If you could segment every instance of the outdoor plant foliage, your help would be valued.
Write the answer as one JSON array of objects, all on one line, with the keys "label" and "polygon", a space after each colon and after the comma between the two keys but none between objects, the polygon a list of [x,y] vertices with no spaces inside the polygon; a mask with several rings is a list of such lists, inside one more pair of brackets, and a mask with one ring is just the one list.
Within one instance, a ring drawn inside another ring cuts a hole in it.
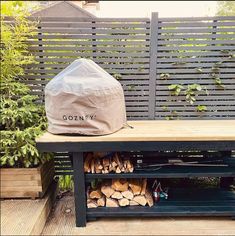
[{"label": "outdoor plant foliage", "polygon": [[6,24],[1,17],[1,21],[1,85],[0,90],[1,94],[0,107],[1,116],[0,117],[1,136],[0,145],[0,151],[1,157],[0,162],[2,167],[29,167],[36,166],[43,162],[49,158],[49,154],[43,155],[38,152],[35,145],[35,138],[45,130],[46,126],[46,119],[44,109],[42,106],[35,103],[37,96],[30,95],[30,88],[19,80],[24,76],[24,67],[34,62],[33,56],[29,54],[26,41],[35,31],[35,23],[29,22],[23,15],[24,12],[20,12],[23,13],[16,16],[14,24]]}]

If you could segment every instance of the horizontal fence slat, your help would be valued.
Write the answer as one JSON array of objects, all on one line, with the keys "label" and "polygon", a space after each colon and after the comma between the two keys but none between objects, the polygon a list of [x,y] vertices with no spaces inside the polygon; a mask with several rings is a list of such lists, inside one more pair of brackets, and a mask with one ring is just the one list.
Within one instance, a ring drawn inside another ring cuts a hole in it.
[{"label": "horizontal fence slat", "polygon": [[[102,68],[107,69],[145,69],[149,69],[149,64],[147,63],[141,63],[137,62],[136,64],[132,62],[131,63],[127,62],[126,63],[122,62],[112,61],[115,63],[107,62],[110,64],[100,62],[98,63]],[[48,70],[56,68],[61,70],[65,68],[69,63],[57,64],[48,64],[44,63],[43,65],[41,64],[34,64],[26,66],[25,69],[27,73],[31,73],[35,71],[33,70],[39,68],[43,68],[40,70]],[[225,65],[228,65],[228,63],[225,63]],[[212,65],[211,63],[210,65]]]},{"label": "horizontal fence slat", "polygon": [[211,34],[201,34],[197,33],[199,34],[169,34],[171,35],[167,34],[163,35],[164,34],[159,34],[158,38],[161,40],[166,39],[172,38],[177,39],[208,39],[212,40],[213,39],[217,39],[217,38],[225,40],[230,39],[235,39],[235,35],[233,34]]},{"label": "horizontal fence slat", "polygon": [[[184,115],[188,116],[190,115],[194,115],[198,116],[199,114],[203,115],[207,115],[208,117],[208,115],[213,116],[220,115],[220,112],[216,111],[208,111],[203,114],[203,113],[198,112],[194,110],[193,112],[193,110],[189,112],[185,111],[178,111],[179,115]],[[158,111],[154,114],[159,115],[161,115],[168,116],[173,114],[170,112],[164,112]],[[235,116],[235,110],[233,111],[228,111],[230,112],[225,111],[221,111],[221,114],[222,112],[224,116],[226,115],[230,115]]]},{"label": "horizontal fence slat", "polygon": [[184,62],[180,63],[179,60],[174,60],[173,62],[171,61],[167,63],[162,62],[162,61],[160,58],[157,63],[157,68],[177,68],[181,69],[188,68],[192,68],[196,69],[201,68],[201,69],[206,68],[212,68],[217,65],[216,64],[217,62],[221,62],[223,63],[219,64],[219,68],[231,68],[235,67],[235,62],[231,62],[231,60],[225,61],[216,59],[214,62],[209,59],[206,59],[211,61],[209,62],[201,62],[201,57],[199,61],[198,58],[196,62],[196,60],[193,62]]},{"label": "horizontal fence slat", "polygon": [[90,28],[84,29],[83,27],[82,29],[78,28],[42,28],[38,30],[38,33],[42,33],[40,34],[47,33],[60,33],[61,35],[74,34],[78,35],[81,34],[81,35],[86,34],[90,35],[93,34],[101,34],[108,35],[117,34],[121,34],[125,35],[132,34],[136,35],[143,34],[149,34],[149,30],[147,29],[140,29],[136,28],[132,29],[128,28],[124,29],[111,28],[103,29],[98,29],[94,28],[97,26],[93,25],[93,26],[91,25],[92,28],[88,29]]},{"label": "horizontal fence slat", "polygon": [[235,20],[235,16],[216,16],[214,17],[166,17],[168,18],[164,17],[159,18],[159,21],[162,22],[170,22],[187,21],[185,22],[190,21],[224,21]]},{"label": "horizontal fence slat", "polygon": [[95,45],[108,45],[115,46],[138,45],[143,46],[150,45],[149,41],[146,40],[136,41],[131,40],[127,41],[113,41],[115,40],[109,41],[105,40],[101,41],[95,41],[83,39],[83,40],[76,39],[76,40],[72,38],[71,40],[57,39],[59,40],[43,40],[39,41],[38,39],[29,39],[27,42],[31,45],[72,45]]},{"label": "horizontal fence slat", "polygon": [[53,28],[89,28],[93,27],[100,28],[121,28],[125,27],[134,28],[148,28],[150,27],[150,23],[148,22],[133,22],[135,23],[123,22],[110,23],[104,22],[83,22],[79,21],[81,22],[40,22],[38,26],[44,28],[44,27]]},{"label": "horizontal fence slat", "polygon": [[194,22],[170,22],[172,23],[164,22],[159,21],[159,27],[163,28],[168,27],[190,27],[188,28],[195,27],[214,27],[223,26],[221,27],[228,26],[235,26],[235,18],[233,21],[227,22],[219,22],[215,20],[211,22],[200,22],[202,21]]},{"label": "horizontal fence slat", "polygon": [[61,39],[59,38],[67,39],[95,39],[99,40],[114,39],[125,39],[140,40],[144,40],[149,39],[149,36],[145,35],[133,35],[129,34],[125,35],[124,34],[120,35],[121,34],[113,35],[96,35],[98,34],[90,35],[83,35],[71,34],[67,35],[63,34],[64,35],[56,34],[50,34],[46,35],[42,34],[38,34],[37,37],[38,40],[43,39],[41,40],[48,39]]},{"label": "horizontal fence slat", "polygon": [[[215,84],[215,82],[213,78],[207,79],[202,79],[194,78],[196,79],[179,80],[174,79],[172,80],[166,79],[168,80],[159,79],[157,82],[158,85],[169,85],[173,83],[176,84],[193,84],[195,83],[203,85],[214,84]],[[229,84],[227,85],[234,84],[235,84],[235,76],[234,79],[223,79],[222,82],[224,85]]]},{"label": "horizontal fence slat", "polygon": [[[72,51],[77,50],[77,51],[81,50],[82,51],[87,50],[89,51],[93,50],[94,52],[94,45],[91,44],[89,47],[79,46],[63,46],[65,47],[59,46],[52,46],[54,47],[46,46],[42,46],[32,47],[34,46],[29,47],[30,50],[35,52],[38,51],[43,51],[45,54],[49,51]],[[124,52],[135,51],[149,51],[149,47],[127,47],[123,46],[115,47],[111,46],[109,47],[105,46],[107,47],[96,47],[95,50],[98,51],[108,51],[111,53],[114,51],[120,51]]]},{"label": "horizontal fence slat", "polygon": [[158,45],[164,46],[165,45],[189,45],[187,44],[194,45],[202,45],[200,44],[209,45],[211,44],[216,45],[220,45],[232,44],[230,43],[234,44],[234,39],[232,38],[228,38],[220,39],[212,38],[208,40],[198,38],[186,39],[182,37],[182,38],[177,39],[170,37],[166,40],[164,39],[158,40]]},{"label": "horizontal fence slat", "polygon": [[[234,91],[232,90],[226,90],[222,89],[220,90],[213,90],[213,93],[210,93],[210,96],[209,96],[205,94],[200,94],[199,93],[198,98],[202,97],[200,98],[208,99],[213,97],[214,98],[218,98],[222,99],[223,95],[225,100],[227,98],[235,99]],[[160,99],[160,97],[163,99],[169,99],[170,92],[167,88],[167,90],[156,90],[156,96],[160,96],[158,98]],[[185,96],[177,96],[177,99],[181,99],[186,97]]]},{"label": "horizontal fence slat", "polygon": [[47,53],[41,52],[36,52],[35,55],[38,56],[57,56],[61,57],[65,56],[66,57],[71,56],[76,57],[74,56],[92,57],[96,57],[100,56],[107,57],[134,57],[132,56],[139,57],[148,57],[149,55],[149,53],[145,52],[137,53],[131,52],[127,53],[123,52],[114,52],[110,53],[104,52],[90,52],[84,51],[86,52],[73,52],[75,53],[67,52],[45,52]]},{"label": "horizontal fence slat", "polygon": [[[134,69],[136,68],[131,69],[133,68],[128,69],[120,68],[106,68],[106,70],[110,73],[114,73],[131,74],[148,74],[150,70],[146,69],[140,67],[140,69],[138,68]],[[47,69],[49,70],[41,69],[35,69],[31,70],[26,70],[27,73],[43,73],[52,74],[61,72],[61,69]]]},{"label": "horizontal fence slat", "polygon": [[182,58],[182,56],[194,57],[199,56],[210,57],[214,56],[219,57],[226,56],[228,59],[228,55],[226,55],[220,51],[203,51],[197,52],[199,51],[195,51],[191,50],[193,51],[179,52],[162,52],[158,52],[157,55],[158,59],[160,57],[177,57]]},{"label": "horizontal fence slat", "polygon": [[209,50],[216,51],[225,50],[229,50],[233,51],[235,47],[235,41],[232,41],[234,42],[230,44],[232,45],[220,46],[215,45],[213,46],[199,46],[195,45],[187,46],[158,46],[158,51],[167,51],[184,50],[191,50],[195,51],[200,50]]},{"label": "horizontal fence slat", "polygon": [[[170,33],[179,34],[183,33],[187,34],[198,33],[203,33],[208,34],[212,33],[227,32],[235,32],[235,28],[228,27],[230,28],[190,28],[184,29],[186,28],[168,29],[159,29],[159,34]],[[216,35],[215,36],[216,38]]]},{"label": "horizontal fence slat", "polygon": [[[108,60],[105,58],[98,58],[96,57],[92,59],[97,63],[102,63],[100,62],[109,63],[129,63],[145,63],[149,62],[149,58],[145,57],[147,58],[120,58],[119,57],[118,62],[116,58],[109,58]],[[79,59],[75,57],[64,58],[58,57],[60,58],[49,58],[45,56],[43,56],[39,58],[36,58],[36,61],[40,63],[40,62],[44,63],[48,63],[48,65],[50,65],[49,63],[54,66],[58,65],[58,66],[62,64],[55,64],[56,62],[65,63],[70,63],[76,59]]]},{"label": "horizontal fence slat", "polygon": [[[162,69],[158,68],[157,72],[159,73],[157,74],[166,73],[170,73],[185,74],[190,73],[195,74],[196,77],[199,77],[201,75],[211,73],[232,73],[233,75],[235,68],[234,70],[235,64],[233,68],[220,68],[217,70],[216,71],[211,68],[203,68],[202,71],[198,72],[197,73],[197,69],[202,69],[198,67],[197,67],[190,69],[178,68],[174,68]],[[234,76],[235,78],[235,75]]]},{"label": "horizontal fence slat", "polygon": [[[225,93],[229,91],[230,90],[234,90],[235,88],[235,82],[234,84],[230,83],[228,87],[229,88],[224,89],[220,87],[215,84],[213,85],[207,84],[206,87],[208,90],[223,90]],[[169,91],[168,86],[164,85],[159,85],[158,83],[158,90],[167,90],[168,92],[168,89]],[[186,82],[186,84],[191,84],[187,82]],[[201,93],[203,93],[202,90]],[[182,84],[184,84],[183,82]]]},{"label": "horizontal fence slat", "polygon": [[[47,75],[30,75],[28,74],[23,77],[26,79],[49,79],[53,76]],[[148,75],[144,75],[138,74],[136,75],[122,75],[122,79],[133,79],[137,78],[142,79],[148,79]]]},{"label": "horizontal fence slat", "polygon": [[[121,18],[116,18],[108,17],[100,18],[94,17],[96,18],[80,17],[53,17],[40,17],[30,16],[26,18],[34,21],[35,20],[39,22],[80,22],[147,22],[145,21],[149,22],[150,20],[150,18],[144,17],[146,18],[139,17],[127,18],[129,17]],[[13,21],[14,19],[13,17],[5,16],[4,15],[4,20],[9,21]]]},{"label": "horizontal fence slat", "polygon": [[157,63],[161,65],[161,64],[165,64],[176,63],[173,65],[183,66],[188,63],[190,62],[193,63],[210,63],[223,62],[227,62],[225,63],[231,62],[231,59],[227,56],[222,56],[218,57],[180,57],[182,58],[174,57],[162,57],[158,58],[158,59]]},{"label": "horizontal fence slat", "polygon": [[41,22],[61,22],[59,21],[66,22],[103,22],[148,22],[151,20],[148,18],[136,17],[130,18],[95,18],[91,18],[73,17],[42,17],[44,18],[36,17],[28,17],[29,19],[34,20],[38,20]]},{"label": "horizontal fence slat", "polygon": [[[194,104],[195,106],[203,104],[203,105],[209,105],[209,107],[207,106],[207,108],[211,107],[214,107],[210,105],[223,106],[232,107],[234,111],[235,105],[233,100],[229,101],[225,100],[209,100],[211,101],[203,100],[197,100]],[[157,101],[156,104],[157,106],[159,103],[160,102],[162,106],[167,106],[168,109],[172,109],[173,108],[177,109],[179,107],[183,107],[181,108],[185,109],[185,105],[189,105],[185,100],[180,102],[170,101],[166,101],[162,100],[164,101]],[[161,107],[156,108],[159,109],[161,108],[161,111],[163,108]]]}]

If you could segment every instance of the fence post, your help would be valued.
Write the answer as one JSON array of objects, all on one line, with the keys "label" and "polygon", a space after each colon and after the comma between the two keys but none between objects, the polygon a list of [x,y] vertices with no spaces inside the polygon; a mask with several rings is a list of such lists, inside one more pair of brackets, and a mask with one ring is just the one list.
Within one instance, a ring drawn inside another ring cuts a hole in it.
[{"label": "fence post", "polygon": [[[38,34],[38,39],[39,53],[43,54],[44,51],[43,46],[43,39],[39,37],[43,35],[42,31],[41,20],[40,18],[39,26],[37,27],[39,32],[38,32],[37,36]],[[44,70],[44,62],[43,60],[44,56],[42,55],[38,57],[42,60],[38,63],[41,65],[43,66],[38,68],[41,70]],[[39,101],[43,104],[45,101],[45,99],[44,90],[41,90],[41,98],[40,100],[42,101]],[[45,78],[41,78],[41,81],[45,81],[46,80]],[[45,73],[41,73],[40,71],[40,75],[45,75]],[[41,33],[40,31],[41,29]]]},{"label": "fence post", "polygon": [[157,54],[158,34],[158,14],[157,12],[153,12],[151,17],[150,30],[150,49],[149,74],[149,97],[148,116],[150,120],[155,119],[156,95],[156,82],[157,62]]}]

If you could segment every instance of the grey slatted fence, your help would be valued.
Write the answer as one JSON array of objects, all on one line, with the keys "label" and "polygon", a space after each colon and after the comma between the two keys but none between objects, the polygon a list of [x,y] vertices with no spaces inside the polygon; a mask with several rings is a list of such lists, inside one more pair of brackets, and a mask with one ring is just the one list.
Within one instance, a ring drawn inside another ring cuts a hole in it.
[{"label": "grey slatted fence", "polygon": [[[124,89],[128,119],[234,119],[235,115],[235,17],[165,18],[159,18],[157,13],[153,13],[151,20],[147,18],[97,18],[93,19],[83,18],[65,18],[45,17],[38,19],[38,34],[29,40],[30,51],[36,56],[37,63],[26,68],[26,74],[23,79],[31,88],[33,94],[40,96],[40,101],[44,103],[44,88],[47,82],[74,60],[83,57],[92,59],[120,81]],[[57,175],[71,173],[71,163],[67,153],[56,153],[55,159]],[[194,104],[189,104],[186,100],[185,91],[190,84],[197,84],[209,90],[207,94],[203,91],[199,91]],[[167,87],[173,84],[184,86],[179,96],[173,96]],[[207,112],[197,112],[197,105],[206,106]]]},{"label": "grey slatted fence", "polygon": [[[156,68],[157,66],[156,91],[156,102],[155,119],[165,119],[167,115],[169,118],[192,119],[219,119],[223,118],[228,119],[235,118],[235,17],[205,17],[201,18],[161,18],[158,22],[158,45],[156,53],[157,57]],[[178,84],[183,86],[185,91],[187,86],[194,83],[199,84],[207,89],[208,93],[205,91],[198,92],[198,96],[195,103],[191,105],[186,101],[186,97],[183,90],[179,96],[172,96],[168,88],[171,84]],[[197,106],[203,106],[207,108],[207,112],[197,112]],[[168,74],[164,78],[164,74]]]},{"label": "grey slatted fence", "polygon": [[149,19],[98,19],[58,18],[41,18],[39,25],[39,34],[30,41],[30,49],[37,58],[38,64],[33,65],[26,69],[27,74],[25,77],[25,82],[32,86],[33,93],[39,95],[43,101],[43,91],[46,83],[74,60],[78,58],[89,58],[93,60],[115,77],[122,83],[126,99],[127,115],[129,119],[148,119],[149,83],[149,55],[150,23]]}]

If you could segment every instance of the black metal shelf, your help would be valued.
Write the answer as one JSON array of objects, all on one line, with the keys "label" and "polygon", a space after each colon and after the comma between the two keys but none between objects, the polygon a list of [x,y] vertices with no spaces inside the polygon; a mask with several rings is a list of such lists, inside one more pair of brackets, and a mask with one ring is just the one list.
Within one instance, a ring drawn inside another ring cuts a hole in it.
[{"label": "black metal shelf", "polygon": [[122,178],[179,178],[200,177],[235,177],[235,167],[194,167],[184,166],[178,167],[180,166],[175,166],[173,167],[162,167],[161,169],[153,171],[136,171],[132,173],[124,173],[116,174],[118,173],[98,174],[91,174],[89,173],[85,174],[85,176],[86,180],[90,180],[99,178],[100,179]]},{"label": "black metal shelf", "polygon": [[233,191],[217,189],[180,189],[169,189],[169,200],[162,200],[156,204],[152,207],[132,206],[127,207],[111,208],[101,207],[93,209],[87,209],[87,217],[120,217],[143,216],[147,217],[154,216],[211,216],[213,213],[213,216],[235,216],[235,192]]}]

